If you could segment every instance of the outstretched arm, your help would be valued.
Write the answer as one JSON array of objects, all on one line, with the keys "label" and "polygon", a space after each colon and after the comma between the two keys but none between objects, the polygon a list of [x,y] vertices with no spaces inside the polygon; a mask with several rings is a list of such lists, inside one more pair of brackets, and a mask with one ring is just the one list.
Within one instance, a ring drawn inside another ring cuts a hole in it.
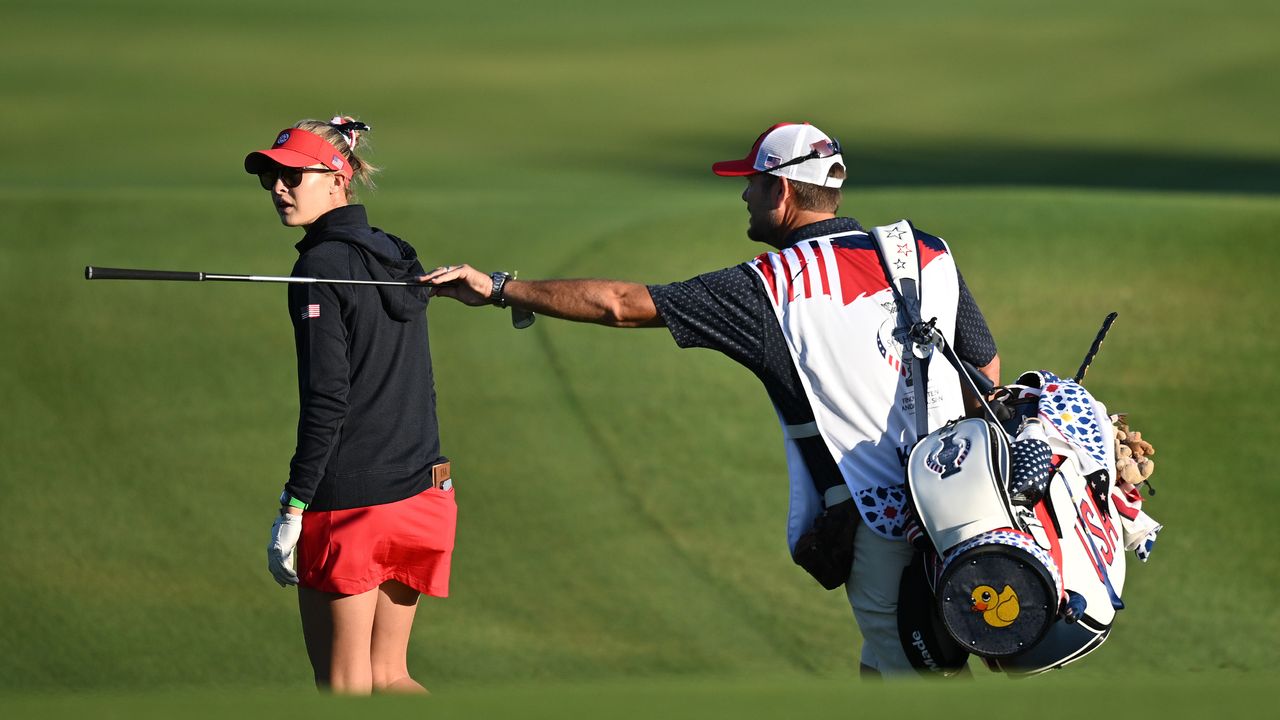
[{"label": "outstretched arm", "polygon": [[[507,304],[524,310],[573,321],[595,323],[615,327],[660,327],[664,325],[645,284],[597,279],[522,281],[513,279],[506,282],[502,293]],[[490,304],[493,285],[490,275],[465,265],[438,268],[418,279],[432,287],[433,294],[453,298],[472,306]]]}]

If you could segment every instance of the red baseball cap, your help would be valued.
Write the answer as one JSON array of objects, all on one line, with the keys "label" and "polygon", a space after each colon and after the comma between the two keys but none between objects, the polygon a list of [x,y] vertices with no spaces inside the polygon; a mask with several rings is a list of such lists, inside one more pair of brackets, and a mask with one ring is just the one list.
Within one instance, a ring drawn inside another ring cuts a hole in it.
[{"label": "red baseball cap", "polygon": [[841,187],[844,178],[831,177],[829,173],[833,165],[843,162],[840,144],[809,123],[780,123],[771,127],[759,136],[745,158],[714,163],[711,170],[719,176],[748,176],[763,173],[768,173],[798,181],[826,187]]},{"label": "red baseball cap", "polygon": [[294,168],[305,167],[319,163],[339,173],[349,180],[354,176],[351,167],[336,147],[315,133],[298,128],[286,128],[280,132],[270,149],[252,152],[246,156],[244,163],[246,173],[255,174],[267,169],[273,164]]}]

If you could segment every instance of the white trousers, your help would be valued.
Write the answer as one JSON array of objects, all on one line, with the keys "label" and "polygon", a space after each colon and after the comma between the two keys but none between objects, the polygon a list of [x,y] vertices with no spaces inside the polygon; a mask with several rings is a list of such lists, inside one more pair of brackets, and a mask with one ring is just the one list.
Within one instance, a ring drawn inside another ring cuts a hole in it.
[{"label": "white trousers", "polygon": [[914,673],[901,645],[897,624],[897,611],[900,580],[913,555],[913,548],[904,540],[890,540],[883,538],[864,525],[859,525],[854,540],[854,558],[850,579],[844,586],[858,627],[863,637],[861,663],[886,675]]}]

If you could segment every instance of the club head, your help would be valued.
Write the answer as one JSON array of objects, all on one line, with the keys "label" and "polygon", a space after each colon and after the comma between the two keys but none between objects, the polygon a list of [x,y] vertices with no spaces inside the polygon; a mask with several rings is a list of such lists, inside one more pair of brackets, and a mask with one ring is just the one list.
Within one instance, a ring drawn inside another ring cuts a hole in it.
[{"label": "club head", "polygon": [[515,329],[524,329],[529,327],[535,322],[535,315],[533,312],[512,307],[512,324]]}]

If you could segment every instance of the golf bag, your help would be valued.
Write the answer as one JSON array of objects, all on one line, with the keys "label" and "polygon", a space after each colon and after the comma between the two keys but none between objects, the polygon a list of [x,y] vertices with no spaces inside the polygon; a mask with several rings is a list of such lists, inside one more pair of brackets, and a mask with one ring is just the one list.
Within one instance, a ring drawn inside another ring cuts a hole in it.
[{"label": "golf bag", "polygon": [[933,320],[921,317],[920,261],[913,243],[893,243],[900,231],[915,233],[905,221],[872,230],[882,265],[908,329],[903,333],[916,409],[926,406],[928,376],[924,360],[949,363],[983,407],[985,418],[961,419],[929,432],[926,413],[916,411],[916,443],[907,461],[908,514],[907,539],[923,552],[903,573],[898,600],[898,632],[907,658],[923,673],[955,674],[964,670],[970,653],[983,657],[991,669],[1024,676],[1070,664],[1100,646],[1107,638],[1121,601],[1126,569],[1123,549],[1135,550],[1145,562],[1162,527],[1141,510],[1142,498],[1133,484],[1117,487],[1114,431],[1109,414],[1079,383],[1116,314],[1109,315],[1074,380],[1064,380],[1047,371],[1025,372],[1014,385],[996,389],[996,408],[985,399],[992,388],[979,372],[959,359]]},{"label": "golf bag", "polygon": [[909,536],[924,552],[923,561],[911,567],[904,576],[899,628],[907,655],[922,672],[954,672],[963,666],[969,652],[983,657],[990,668],[1012,674],[1036,674],[1074,662],[1098,647],[1107,639],[1121,602],[1126,570],[1124,549],[1135,549],[1144,561],[1161,527],[1135,506],[1135,499],[1116,488],[1113,430],[1106,409],[1077,383],[1041,370],[1023,374],[1015,385],[1000,389],[1006,409],[1000,424],[988,419],[961,419],[931,433],[917,444],[908,460],[908,483],[914,517]]}]

